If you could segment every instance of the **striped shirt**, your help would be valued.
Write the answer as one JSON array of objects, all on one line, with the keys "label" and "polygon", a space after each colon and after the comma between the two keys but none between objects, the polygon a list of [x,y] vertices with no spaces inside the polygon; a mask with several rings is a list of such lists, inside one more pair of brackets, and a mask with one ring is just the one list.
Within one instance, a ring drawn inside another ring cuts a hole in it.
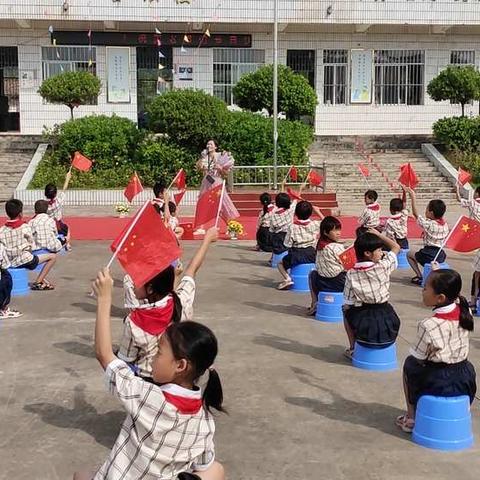
[{"label": "striped shirt", "polygon": [[1,278],[1,271],[3,270],[7,270],[11,265],[10,261],[6,253],[6,251],[3,245],[1,243],[0,245],[0,280]]},{"label": "striped shirt", "polygon": [[57,194],[57,196],[52,200],[47,199],[49,206],[47,212],[49,216],[56,220],[62,220],[63,214],[63,206],[65,202],[65,193],[62,191]]},{"label": "striped shirt", "polygon": [[423,229],[423,242],[425,246],[443,247],[442,246],[449,233],[449,229],[448,225],[445,220],[441,219],[428,219],[422,216],[418,216],[417,221],[418,225]]},{"label": "striped shirt", "polygon": [[272,211],[270,219],[270,227],[269,229],[271,233],[287,232],[289,228],[293,221],[295,210],[296,205],[297,201],[293,201],[289,209],[277,208],[277,207]]},{"label": "striped shirt", "polygon": [[17,228],[5,226],[0,227],[0,242],[4,247],[8,258],[12,267],[19,267],[34,260],[32,252],[33,246],[33,236],[31,228],[27,223],[25,223]]},{"label": "striped shirt", "polygon": [[316,268],[319,275],[328,278],[334,278],[344,271],[344,267],[339,259],[339,255],[345,251],[345,246],[337,242],[331,242],[322,249],[317,251],[316,260]]},{"label": "striped shirt", "polygon": [[411,355],[420,360],[427,360],[432,362],[452,364],[457,363],[467,359],[469,351],[469,333],[466,329],[461,328],[458,321],[460,312],[459,306],[454,303],[446,306],[434,309],[433,316],[422,320],[417,325],[417,334],[415,344],[410,351]]},{"label": "striped shirt", "polygon": [[34,250],[45,249],[55,253],[59,252],[62,248],[62,244],[57,237],[57,229],[55,221],[45,213],[37,215],[28,222],[32,230],[34,246],[33,247]]},{"label": "striped shirt", "polygon": [[320,225],[320,221],[302,220],[295,219],[288,229],[284,242],[284,245],[289,248],[306,248],[315,246],[318,240]]},{"label": "striped shirt", "polygon": [[264,227],[270,227],[271,215],[275,207],[273,204],[269,204],[267,208],[267,212],[265,214],[263,208],[259,213],[257,223],[257,228]]},{"label": "striped shirt", "polygon": [[400,213],[391,216],[386,220],[385,225],[384,234],[389,238],[393,240],[403,239],[407,238],[408,232],[408,217],[409,213],[407,209],[403,209]]},{"label": "striped shirt", "polygon": [[470,217],[475,220],[480,222],[480,198],[476,198],[478,199],[465,200],[467,199],[461,199],[461,206],[468,209]]},{"label": "striped shirt", "polygon": [[157,480],[175,480],[180,472],[195,470],[199,471],[206,470],[214,462],[215,454],[213,439],[215,430],[214,418],[202,406],[193,413],[186,413],[179,404],[178,400],[186,402],[201,402],[202,390],[189,390],[174,384],[158,385],[148,382],[134,375],[128,365],[120,360],[114,359],[107,367],[105,374],[109,391],[118,398],[127,412],[127,416],[108,458],[95,475],[93,480],[126,480],[130,479]]},{"label": "striped shirt", "polygon": [[396,254],[390,251],[385,253],[383,257],[378,263],[368,262],[357,262],[353,268],[347,272],[345,287],[344,292],[345,304],[359,306],[363,304],[378,304],[388,302],[390,295],[390,275],[397,267],[397,258]]},{"label": "striped shirt", "polygon": [[365,228],[374,228],[380,226],[380,211],[381,207],[376,201],[372,204],[367,205],[361,215],[358,219],[358,224]]}]

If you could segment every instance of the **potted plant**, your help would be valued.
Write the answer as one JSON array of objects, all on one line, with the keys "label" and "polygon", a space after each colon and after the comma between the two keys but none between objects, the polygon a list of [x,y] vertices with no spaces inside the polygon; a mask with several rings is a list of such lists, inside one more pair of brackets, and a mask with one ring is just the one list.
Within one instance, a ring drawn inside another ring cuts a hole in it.
[{"label": "potted plant", "polygon": [[244,230],[243,225],[239,222],[235,220],[230,220],[227,224],[227,232],[232,240],[237,240],[239,235],[240,236],[244,234]]},{"label": "potted plant", "polygon": [[115,210],[119,217],[119,218],[123,218],[127,216],[130,210],[130,205],[126,203],[124,203],[120,202],[122,203],[117,203],[115,206]]}]

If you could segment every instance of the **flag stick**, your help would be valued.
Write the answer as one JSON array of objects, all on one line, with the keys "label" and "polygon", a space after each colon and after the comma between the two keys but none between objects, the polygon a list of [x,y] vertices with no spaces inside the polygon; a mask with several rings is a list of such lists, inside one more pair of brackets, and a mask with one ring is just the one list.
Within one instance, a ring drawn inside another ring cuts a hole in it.
[{"label": "flag stick", "polygon": [[110,260],[107,265],[107,268],[109,268],[113,262],[126,240],[128,236],[131,232],[141,216],[146,208],[150,202],[151,201],[147,200],[142,207],[135,217],[130,225],[121,241],[119,243]]},{"label": "flag stick", "polygon": [[287,181],[291,171],[292,167],[291,165],[290,167],[282,183],[282,184],[286,184]]},{"label": "flag stick", "polygon": [[436,261],[440,253],[444,248],[450,237],[453,232],[458,225],[462,217],[461,215],[457,220],[454,226],[450,231],[447,237],[442,244],[432,262],[431,263],[437,262]]},{"label": "flag stick", "polygon": [[225,189],[225,180],[223,180],[222,188],[219,206],[218,209],[215,224],[215,226],[217,229],[220,216],[221,210],[223,206],[223,201]]},{"label": "flag stick", "polygon": [[172,181],[167,189],[169,191],[170,191],[173,185],[176,181],[178,178],[178,177],[183,170],[183,168],[181,168],[177,173],[176,175]]}]

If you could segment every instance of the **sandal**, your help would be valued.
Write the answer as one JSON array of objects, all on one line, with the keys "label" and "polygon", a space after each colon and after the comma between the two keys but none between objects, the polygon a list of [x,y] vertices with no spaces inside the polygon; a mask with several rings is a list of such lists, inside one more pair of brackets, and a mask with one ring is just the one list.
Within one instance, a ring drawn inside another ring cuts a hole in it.
[{"label": "sandal", "polygon": [[317,304],[316,304],[307,308],[307,316],[312,316],[316,315],[317,308]]},{"label": "sandal", "polygon": [[411,283],[415,285],[421,286],[423,281],[423,278],[420,276],[416,276],[411,279]]},{"label": "sandal", "polygon": [[41,291],[54,290],[54,286],[45,281],[41,283],[38,283],[36,282],[31,285],[31,289],[37,291]]},{"label": "sandal", "polygon": [[395,424],[403,431],[407,433],[412,433],[415,423],[414,419],[410,418],[407,414],[403,414],[403,415],[398,416],[395,421]]},{"label": "sandal", "polygon": [[347,358],[347,359],[352,360],[353,358],[354,349],[350,348],[346,348],[343,355]]},{"label": "sandal", "polygon": [[291,280],[286,280],[282,282],[277,286],[278,291],[279,290],[286,290],[290,288],[292,286],[294,282]]}]

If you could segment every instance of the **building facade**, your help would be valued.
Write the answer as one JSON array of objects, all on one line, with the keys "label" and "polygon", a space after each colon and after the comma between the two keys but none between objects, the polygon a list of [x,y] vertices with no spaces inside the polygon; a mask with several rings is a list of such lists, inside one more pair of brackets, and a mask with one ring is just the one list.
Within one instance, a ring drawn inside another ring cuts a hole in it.
[{"label": "building facade", "polygon": [[[0,131],[17,130],[24,134],[39,134],[44,129],[69,118],[69,108],[45,103],[37,92],[42,80],[61,72],[81,69],[91,71],[102,80],[102,91],[95,104],[80,107],[74,115],[114,113],[142,123],[145,119],[145,105],[153,98],[172,88],[200,88],[233,104],[232,88],[241,76],[273,61],[273,34],[274,0],[46,0],[0,0]],[[433,121],[444,116],[460,114],[460,107],[446,102],[433,102],[426,93],[428,82],[450,63],[480,65],[480,0],[278,0],[279,61],[304,74],[316,91],[319,99],[315,119],[316,135],[361,135],[430,134]],[[466,113],[472,115],[480,113],[476,102],[466,107]]]}]

